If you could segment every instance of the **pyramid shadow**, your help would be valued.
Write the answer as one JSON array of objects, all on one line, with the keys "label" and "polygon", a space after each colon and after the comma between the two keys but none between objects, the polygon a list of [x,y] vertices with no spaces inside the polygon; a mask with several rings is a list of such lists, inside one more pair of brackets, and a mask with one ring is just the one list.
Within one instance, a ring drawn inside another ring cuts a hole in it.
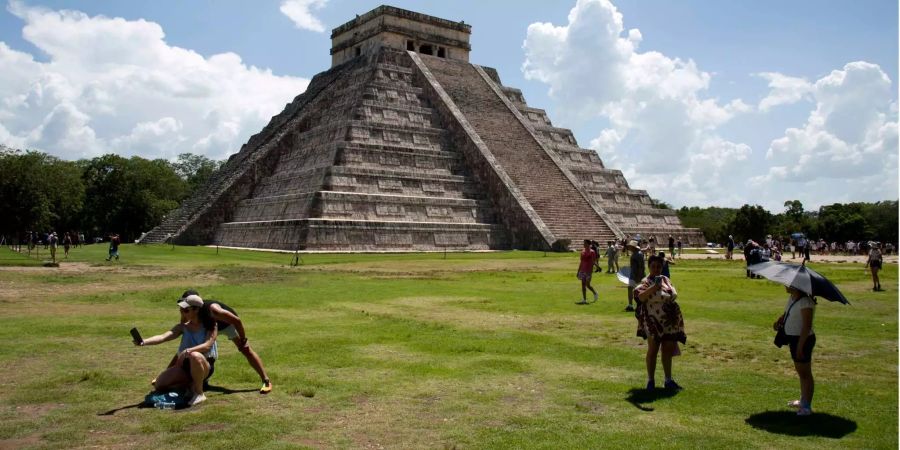
[{"label": "pyramid shadow", "polygon": [[777,434],[796,436],[815,436],[839,439],[857,430],[857,422],[845,418],[825,413],[815,413],[810,416],[797,416],[795,411],[766,411],[748,416],[745,422],[754,428]]}]

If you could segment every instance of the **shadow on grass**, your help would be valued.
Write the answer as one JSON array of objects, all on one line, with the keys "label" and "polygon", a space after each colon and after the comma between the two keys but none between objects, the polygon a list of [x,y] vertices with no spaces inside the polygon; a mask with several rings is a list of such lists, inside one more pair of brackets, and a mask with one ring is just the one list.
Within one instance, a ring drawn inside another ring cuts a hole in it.
[{"label": "shadow on grass", "polygon": [[[227,395],[239,393],[256,392],[256,389],[245,389],[237,390],[219,386],[209,385],[206,390],[206,392],[216,392],[222,395]],[[139,402],[134,404],[124,406],[112,409],[108,411],[96,414],[99,416],[111,416],[122,410],[137,408],[143,409],[144,408],[152,408],[154,407],[143,402]],[[185,408],[176,408],[179,409],[187,409]]]},{"label": "shadow on grass", "polygon": [[627,393],[629,394],[626,400],[637,408],[643,411],[652,411],[655,409],[644,405],[644,404],[651,403],[659,399],[670,398],[678,394],[679,390],[671,389],[658,389],[650,390],[637,388],[633,388]]},{"label": "shadow on grass", "polygon": [[257,392],[257,389],[244,389],[236,390],[228,388],[221,386],[210,385],[206,387],[206,392],[217,392],[223,395],[228,395],[238,393]]},{"label": "shadow on grass", "polygon": [[745,422],[754,428],[777,434],[782,434],[794,436],[815,436],[839,439],[856,430],[857,426],[856,422],[840,417],[822,413],[815,413],[810,416],[797,416],[795,411],[766,411],[749,416]]}]

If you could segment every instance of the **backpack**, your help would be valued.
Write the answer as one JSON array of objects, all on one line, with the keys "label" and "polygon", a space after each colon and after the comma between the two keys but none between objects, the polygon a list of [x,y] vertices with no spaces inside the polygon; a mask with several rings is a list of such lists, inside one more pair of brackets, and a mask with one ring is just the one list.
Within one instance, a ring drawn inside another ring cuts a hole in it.
[{"label": "backpack", "polygon": [[190,400],[187,391],[172,391],[166,392],[152,391],[146,395],[143,404],[148,407],[155,407],[159,409],[182,409],[187,407]]}]

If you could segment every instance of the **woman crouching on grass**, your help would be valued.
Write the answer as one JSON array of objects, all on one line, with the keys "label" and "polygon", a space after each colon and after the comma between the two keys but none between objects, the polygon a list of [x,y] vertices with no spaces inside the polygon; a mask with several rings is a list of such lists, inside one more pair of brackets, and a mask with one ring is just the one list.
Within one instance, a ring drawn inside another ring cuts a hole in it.
[{"label": "woman crouching on grass", "polygon": [[662,360],[665,379],[664,388],[674,390],[682,389],[672,378],[672,357],[680,353],[677,342],[686,343],[683,319],[679,305],[675,301],[677,293],[669,278],[661,274],[664,260],[659,255],[654,255],[649,258],[649,273],[634,290],[638,303],[636,314],[638,321],[637,335],[647,340],[646,366],[648,375],[647,390],[655,390],[655,371],[658,352],[662,348]]},{"label": "woman crouching on grass", "polygon": [[773,326],[776,331],[783,326],[788,342],[791,356],[800,381],[801,399],[790,401],[788,405],[798,409],[797,416],[808,416],[812,414],[811,406],[814,390],[814,381],[811,366],[811,356],[816,343],[816,339],[813,329],[813,318],[816,304],[814,299],[796,288],[785,287],[790,296],[785,309],[785,313],[778,318]]},{"label": "woman crouching on grass", "polygon": [[181,316],[180,322],[170,330],[162,334],[154,336],[135,344],[140,346],[161,344],[181,336],[181,342],[174,364],[167,368],[155,379],[153,383],[157,391],[168,391],[174,389],[188,387],[193,395],[189,402],[190,407],[206,400],[203,390],[203,383],[211,374],[214,369],[214,363],[217,356],[217,329],[216,322],[202,323],[199,316],[199,311],[203,304],[202,298],[195,295],[191,295],[178,302]]}]

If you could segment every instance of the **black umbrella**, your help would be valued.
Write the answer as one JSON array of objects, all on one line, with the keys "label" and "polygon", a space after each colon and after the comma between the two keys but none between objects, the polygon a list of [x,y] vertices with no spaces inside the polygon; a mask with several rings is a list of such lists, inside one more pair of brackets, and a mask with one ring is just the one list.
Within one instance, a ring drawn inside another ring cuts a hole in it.
[{"label": "black umbrella", "polygon": [[799,290],[811,296],[820,297],[845,304],[850,304],[837,287],[821,274],[805,266],[781,262],[769,261],[751,265],[747,269],[756,274],[768,279]]}]

